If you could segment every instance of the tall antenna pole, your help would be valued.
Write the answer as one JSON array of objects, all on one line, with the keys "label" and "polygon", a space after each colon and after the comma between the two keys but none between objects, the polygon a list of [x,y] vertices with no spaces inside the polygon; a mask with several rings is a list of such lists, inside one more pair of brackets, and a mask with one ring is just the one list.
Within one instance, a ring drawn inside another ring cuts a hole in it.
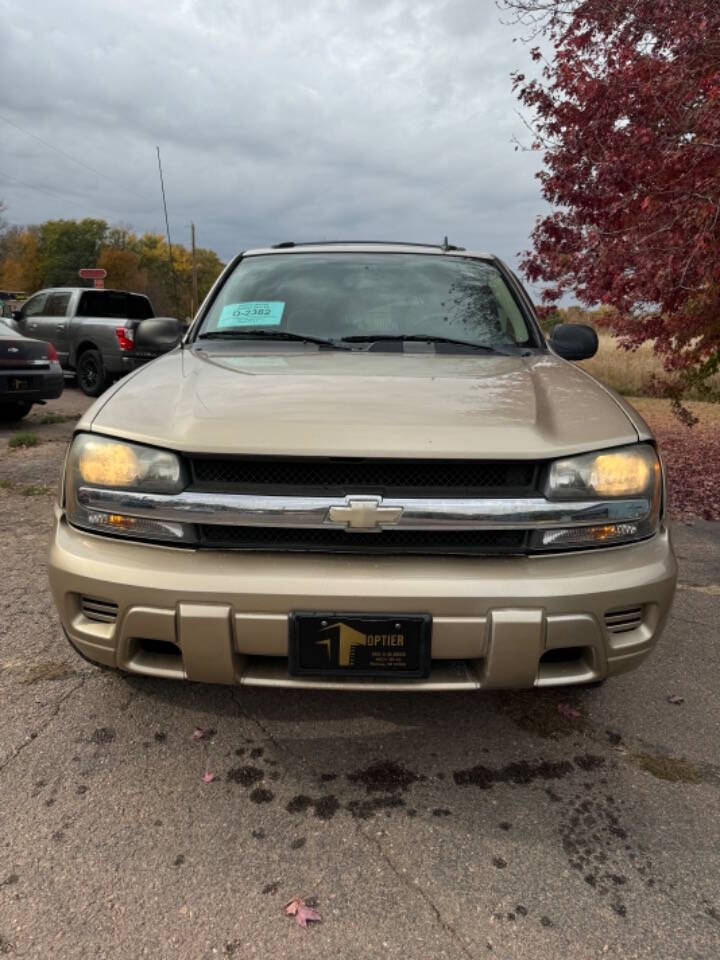
[{"label": "tall antenna pole", "polygon": [[192,266],[192,295],[191,316],[193,318],[199,306],[198,299],[197,268],[196,261],[195,225],[191,222],[191,244]]},{"label": "tall antenna pole", "polygon": [[169,262],[173,286],[175,305],[179,320],[180,308],[176,276],[174,267],[167,209],[164,183],[159,146],[156,147],[163,204],[169,255]]}]

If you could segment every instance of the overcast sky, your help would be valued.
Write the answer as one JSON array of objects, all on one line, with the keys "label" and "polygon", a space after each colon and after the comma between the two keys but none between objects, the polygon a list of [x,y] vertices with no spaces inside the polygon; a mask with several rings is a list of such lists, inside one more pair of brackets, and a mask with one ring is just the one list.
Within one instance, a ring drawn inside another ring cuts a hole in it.
[{"label": "overcast sky", "polygon": [[[173,240],[188,244],[190,220],[195,220],[199,244],[215,248],[224,260],[240,249],[290,239],[400,239],[440,242],[446,233],[453,243],[493,251],[515,264],[515,254],[526,247],[535,216],[545,210],[534,175],[539,157],[513,148],[513,134],[528,141],[511,88],[510,71],[529,69],[528,48],[513,39],[518,29],[503,24],[493,0],[121,0],[0,0],[0,196],[6,200],[11,223],[31,223],[59,217],[97,216],[142,230],[164,230],[154,146],[161,147]],[[89,170],[29,134],[89,165]]]}]

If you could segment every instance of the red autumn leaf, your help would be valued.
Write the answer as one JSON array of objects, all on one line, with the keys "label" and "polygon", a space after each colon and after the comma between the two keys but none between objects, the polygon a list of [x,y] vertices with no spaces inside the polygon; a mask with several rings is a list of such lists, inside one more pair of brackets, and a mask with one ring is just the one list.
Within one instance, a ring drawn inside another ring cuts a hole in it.
[{"label": "red autumn leaf", "polygon": [[303,899],[299,898],[294,898],[284,907],[284,913],[289,916],[294,916],[297,925],[304,928],[307,927],[308,922],[322,922],[321,915],[311,907],[307,906]]},{"label": "red autumn leaf", "polygon": [[570,719],[576,719],[582,716],[581,711],[567,703],[561,701],[557,707],[559,713]]},{"label": "red autumn leaf", "polygon": [[210,739],[216,732],[214,729],[206,729],[198,727],[195,727],[192,736],[193,741],[194,740]]},{"label": "red autumn leaf", "polygon": [[322,918],[318,912],[311,908],[306,906],[302,906],[298,910],[295,916],[296,922],[298,926],[305,928],[308,922],[322,922]]}]

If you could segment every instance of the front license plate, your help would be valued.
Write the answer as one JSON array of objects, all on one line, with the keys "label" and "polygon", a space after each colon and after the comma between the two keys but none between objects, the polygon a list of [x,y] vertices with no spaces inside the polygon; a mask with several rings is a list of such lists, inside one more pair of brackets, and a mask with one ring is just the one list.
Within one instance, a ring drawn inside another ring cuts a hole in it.
[{"label": "front license plate", "polygon": [[289,662],[291,675],[327,675],[382,676],[423,678],[430,674],[430,639],[431,619],[429,615],[411,615],[405,616],[323,613],[294,613],[290,618]]}]

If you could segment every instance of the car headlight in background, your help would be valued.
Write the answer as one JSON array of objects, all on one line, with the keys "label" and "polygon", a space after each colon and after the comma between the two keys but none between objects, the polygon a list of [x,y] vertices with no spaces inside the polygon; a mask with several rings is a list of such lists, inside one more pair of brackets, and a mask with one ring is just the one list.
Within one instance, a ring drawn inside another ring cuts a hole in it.
[{"label": "car headlight in background", "polygon": [[65,495],[68,520],[74,525],[90,531],[110,533],[131,538],[170,542],[195,542],[196,534],[194,525],[167,521],[126,516],[119,512],[112,513],[88,508],[78,500],[78,491],[84,486],[96,488],[124,489],[129,491],[176,494],[188,484],[181,459],[172,452],[90,434],[80,434],[73,441],[66,463]]},{"label": "car headlight in background", "polygon": [[533,547],[548,550],[563,549],[624,543],[647,538],[655,533],[659,525],[662,496],[662,471],[657,453],[651,444],[637,445],[561,459],[551,463],[546,479],[544,492],[547,499],[558,501],[629,501],[643,502],[647,505],[643,517],[629,522],[605,523],[594,526],[580,525],[538,532],[534,535]]}]

